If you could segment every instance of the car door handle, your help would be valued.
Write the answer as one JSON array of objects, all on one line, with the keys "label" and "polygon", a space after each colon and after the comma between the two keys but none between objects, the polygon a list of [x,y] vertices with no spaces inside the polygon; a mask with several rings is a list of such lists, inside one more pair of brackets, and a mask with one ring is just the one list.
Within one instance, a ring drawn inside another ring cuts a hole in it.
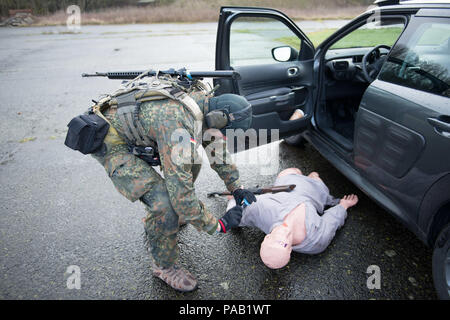
[{"label": "car door handle", "polygon": [[436,118],[427,118],[428,122],[433,126],[438,133],[445,137],[450,138],[450,117],[446,116],[442,117],[443,116]]},{"label": "car door handle", "polygon": [[288,77],[294,77],[298,75],[299,73],[299,68],[297,67],[291,67],[287,69],[287,73]]}]

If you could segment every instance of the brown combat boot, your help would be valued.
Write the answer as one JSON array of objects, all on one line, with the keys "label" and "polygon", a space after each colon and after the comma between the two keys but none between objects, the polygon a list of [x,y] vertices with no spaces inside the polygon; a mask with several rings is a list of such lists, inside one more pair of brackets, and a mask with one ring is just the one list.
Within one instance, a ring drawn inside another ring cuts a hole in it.
[{"label": "brown combat boot", "polygon": [[176,265],[165,269],[159,267],[154,264],[152,265],[153,271],[153,275],[161,279],[173,288],[179,291],[185,292],[194,291],[197,287],[197,281],[193,275],[188,271],[181,267]]}]

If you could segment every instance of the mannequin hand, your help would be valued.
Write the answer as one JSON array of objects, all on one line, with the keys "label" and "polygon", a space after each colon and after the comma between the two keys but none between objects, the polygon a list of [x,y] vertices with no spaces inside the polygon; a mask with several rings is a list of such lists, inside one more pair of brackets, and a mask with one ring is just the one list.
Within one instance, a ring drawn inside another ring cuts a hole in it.
[{"label": "mannequin hand", "polygon": [[358,200],[358,198],[356,195],[352,194],[351,195],[347,195],[342,198],[339,203],[342,206],[347,210],[349,208],[357,204]]}]

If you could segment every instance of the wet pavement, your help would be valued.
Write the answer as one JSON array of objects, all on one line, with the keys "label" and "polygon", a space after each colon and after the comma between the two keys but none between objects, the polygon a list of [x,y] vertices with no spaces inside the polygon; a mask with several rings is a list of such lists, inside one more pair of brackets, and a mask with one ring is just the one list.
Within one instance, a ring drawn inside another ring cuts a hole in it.
[{"label": "wet pavement", "polygon": [[[289,146],[282,142],[263,147],[275,150],[271,163],[278,166],[278,170],[261,170],[265,167],[247,163],[248,151],[236,155],[243,182],[249,186],[271,184],[279,170],[296,166],[306,173],[317,170],[335,197],[355,192],[360,198],[358,205],[350,210],[346,223],[325,252],[315,256],[294,254],[287,268],[275,271],[267,269],[259,260],[259,245],[265,235],[259,230],[244,228],[222,235],[211,236],[198,232],[190,225],[180,231],[181,263],[197,276],[200,288],[190,293],[177,293],[151,275],[149,258],[143,244],[141,218],[146,214],[141,203],[131,203],[117,193],[101,166],[92,158],[73,151],[64,146],[66,126],[72,117],[84,111],[99,94],[112,92],[119,82],[100,78],[82,79],[80,73],[98,71],[156,69],[188,67],[193,70],[213,70],[216,25],[212,23],[119,26],[83,26],[78,34],[71,34],[63,27],[0,29],[0,298],[5,299],[435,299],[431,270],[431,251],[395,219],[364,195],[310,146],[300,149]],[[204,166],[196,183],[197,195],[217,218],[224,214],[226,200],[205,198],[208,191],[224,189],[223,183],[211,168]],[[381,289],[367,289],[368,266],[377,265],[381,272]],[[81,273],[81,289],[67,289],[68,266],[78,266]]]}]

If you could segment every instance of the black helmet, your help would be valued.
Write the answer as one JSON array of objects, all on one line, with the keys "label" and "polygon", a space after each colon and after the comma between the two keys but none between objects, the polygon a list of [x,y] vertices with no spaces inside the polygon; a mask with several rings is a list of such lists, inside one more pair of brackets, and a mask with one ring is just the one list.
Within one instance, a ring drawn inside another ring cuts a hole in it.
[{"label": "black helmet", "polygon": [[226,129],[243,129],[244,131],[250,128],[252,120],[252,108],[250,103],[242,96],[234,94],[222,94],[221,96],[215,97],[209,99],[209,109],[207,114],[205,114],[205,121],[209,129],[210,128],[220,129],[225,134]]}]

